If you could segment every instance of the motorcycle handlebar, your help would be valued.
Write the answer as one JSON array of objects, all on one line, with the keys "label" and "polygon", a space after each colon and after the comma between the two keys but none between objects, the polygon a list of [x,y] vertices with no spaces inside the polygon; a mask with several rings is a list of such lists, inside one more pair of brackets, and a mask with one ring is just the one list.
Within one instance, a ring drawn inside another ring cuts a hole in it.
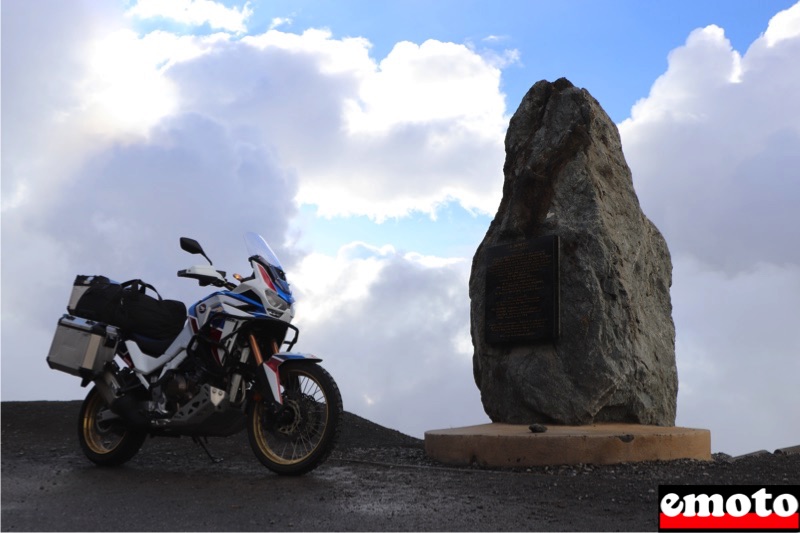
[{"label": "motorcycle handlebar", "polygon": [[233,289],[237,286],[225,279],[226,272],[218,270],[216,271],[220,277],[203,274],[189,271],[188,269],[184,269],[177,272],[177,276],[194,279],[198,280],[200,286],[204,286],[213,285],[217,287],[224,287],[228,289]]}]

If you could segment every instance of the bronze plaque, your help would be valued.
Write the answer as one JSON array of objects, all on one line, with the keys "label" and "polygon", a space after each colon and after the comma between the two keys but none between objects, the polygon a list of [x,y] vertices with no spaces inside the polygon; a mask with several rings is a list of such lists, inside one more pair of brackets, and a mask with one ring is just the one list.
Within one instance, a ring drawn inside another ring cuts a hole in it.
[{"label": "bronze plaque", "polygon": [[560,332],[559,307],[559,236],[552,235],[525,241],[493,246],[487,249],[486,300],[485,319],[486,343],[522,342],[556,340]]}]

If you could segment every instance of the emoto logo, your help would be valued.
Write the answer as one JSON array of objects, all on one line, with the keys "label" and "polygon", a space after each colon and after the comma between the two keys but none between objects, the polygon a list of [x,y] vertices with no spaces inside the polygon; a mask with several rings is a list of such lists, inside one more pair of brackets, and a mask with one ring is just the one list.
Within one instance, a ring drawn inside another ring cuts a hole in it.
[{"label": "emoto logo", "polygon": [[672,486],[659,486],[659,531],[712,531],[716,530],[737,531],[800,531],[800,516],[798,512],[798,503],[800,492],[798,486]]}]

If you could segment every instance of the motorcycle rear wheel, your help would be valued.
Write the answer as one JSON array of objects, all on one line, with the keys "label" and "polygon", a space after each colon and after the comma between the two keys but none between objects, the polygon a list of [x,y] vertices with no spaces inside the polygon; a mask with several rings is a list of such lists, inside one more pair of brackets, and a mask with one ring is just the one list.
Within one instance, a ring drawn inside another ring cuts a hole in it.
[{"label": "motorcycle rear wheel", "polygon": [[280,374],[284,411],[277,416],[269,415],[267,401],[251,401],[248,407],[247,428],[250,443],[255,455],[264,466],[281,475],[302,475],[314,469],[325,461],[335,446],[338,436],[343,407],[340,392],[334,380],[326,370],[315,363],[303,362],[299,363],[285,363]]},{"label": "motorcycle rear wheel", "polygon": [[110,412],[109,407],[97,388],[93,388],[88,394],[81,407],[78,423],[78,437],[82,450],[88,459],[100,466],[118,466],[130,460],[140,449],[146,438],[146,433],[131,430],[120,419],[103,420],[103,415]]}]

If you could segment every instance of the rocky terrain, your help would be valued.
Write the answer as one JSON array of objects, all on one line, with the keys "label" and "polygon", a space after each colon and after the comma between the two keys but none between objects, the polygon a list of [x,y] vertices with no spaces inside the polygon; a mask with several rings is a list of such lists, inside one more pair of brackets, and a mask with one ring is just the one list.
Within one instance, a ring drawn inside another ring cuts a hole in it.
[{"label": "rocky terrain", "polygon": [[211,452],[224,460],[215,464],[189,439],[149,439],[136,457],[120,469],[97,468],[84,458],[77,443],[76,426],[80,402],[3,402],[0,412],[2,428],[2,514],[0,528],[4,531],[292,531],[656,531],[658,485],[669,484],[800,484],[800,453],[761,453],[735,458],[718,453],[711,462],[681,461],[604,466],[582,465],[503,470],[447,466],[427,459],[422,441],[346,412],[339,444],[331,459],[311,474],[298,478],[279,477],[262,468],[250,452],[245,433],[225,439],[208,439]]}]

